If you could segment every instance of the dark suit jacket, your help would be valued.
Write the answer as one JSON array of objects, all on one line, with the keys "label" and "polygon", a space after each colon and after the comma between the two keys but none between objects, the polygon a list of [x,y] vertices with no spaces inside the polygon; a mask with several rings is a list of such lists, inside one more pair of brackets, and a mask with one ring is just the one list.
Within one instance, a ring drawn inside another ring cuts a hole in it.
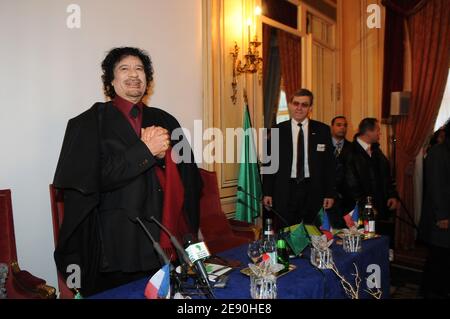
[{"label": "dark suit jacket", "polygon": [[[345,189],[345,172],[344,161],[345,153],[349,152],[351,148],[351,142],[346,139],[345,138],[344,143],[341,152],[337,158],[336,159],[336,183],[338,198],[342,199],[342,191],[344,187]],[[333,154],[334,152],[334,147],[333,149]]]},{"label": "dark suit jacket", "polygon": [[[308,153],[310,177],[310,199],[312,214],[317,214],[323,205],[324,198],[334,198],[336,194],[335,191],[335,179],[336,169],[330,130],[329,126],[317,121],[310,120],[308,134]],[[282,215],[286,215],[289,198],[289,189],[293,157],[293,149],[291,119],[277,125],[273,129],[279,129],[278,153],[279,157],[279,170],[274,174],[267,174],[263,175],[263,188],[264,196],[272,196],[274,208]],[[270,143],[276,143],[271,140]],[[319,150],[324,148],[323,152]]]},{"label": "dark suit jacket", "polygon": [[372,145],[372,156],[371,158],[355,138],[350,148],[343,155],[345,174],[345,186],[342,190],[344,199],[344,207],[347,212],[351,211],[354,207],[357,201],[363,206],[368,196],[373,197],[375,206],[378,210],[380,219],[386,219],[389,215],[386,201],[390,198],[398,198],[398,194],[396,190],[395,183],[391,175],[390,166],[389,162],[377,144]]},{"label": "dark suit jacket", "polygon": [[[351,147],[351,142],[345,139],[341,152],[336,159],[336,194],[337,194],[334,206],[327,211],[330,222],[333,228],[340,229],[345,227],[345,223],[343,217],[348,211],[344,210],[343,193],[345,190],[345,172],[344,161],[345,153],[348,152]],[[335,150],[333,147],[333,155]]]},{"label": "dark suit jacket", "polygon": [[[55,260],[59,271],[67,277],[66,268],[70,263],[80,265],[82,274],[82,293],[88,295],[95,290],[95,282],[99,271],[115,271],[130,272],[147,271],[160,266],[160,261],[145,233],[134,220],[138,215],[147,226],[155,239],[159,240],[160,230],[149,220],[152,215],[161,221],[163,195],[154,169],[158,163],[146,146],[138,137],[129,123],[111,102],[98,103],[84,113],[69,121],[66,132],[54,180],[55,187],[64,189],[65,201],[65,213],[55,254]],[[191,151],[191,163],[181,163],[177,165],[185,189],[184,208],[187,214],[186,218],[193,232],[197,233],[199,222],[199,199],[201,187],[201,179]],[[157,125],[172,131],[180,125],[168,112],[155,108],[143,107],[142,127]],[[172,145],[179,141],[172,141]]]}]

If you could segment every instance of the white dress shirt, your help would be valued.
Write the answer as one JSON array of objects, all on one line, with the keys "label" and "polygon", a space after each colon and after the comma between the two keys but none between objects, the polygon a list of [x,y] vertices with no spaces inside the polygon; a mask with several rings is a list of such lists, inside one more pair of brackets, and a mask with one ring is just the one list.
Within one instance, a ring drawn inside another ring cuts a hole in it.
[{"label": "white dress shirt", "polygon": [[[297,152],[298,136],[300,129],[296,120],[292,119],[291,120],[292,135],[293,151],[293,157],[291,173],[291,178],[297,178],[297,168],[296,170],[297,162]],[[305,179],[310,177],[309,165],[308,160],[308,145],[309,133],[308,135],[309,129],[309,119],[307,118],[302,122],[302,126],[304,138],[304,167]]]}]

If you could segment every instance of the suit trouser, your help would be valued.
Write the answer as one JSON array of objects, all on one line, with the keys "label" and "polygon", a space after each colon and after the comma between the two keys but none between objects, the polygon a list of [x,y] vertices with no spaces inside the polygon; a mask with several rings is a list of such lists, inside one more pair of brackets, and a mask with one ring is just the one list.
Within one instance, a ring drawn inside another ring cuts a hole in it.
[{"label": "suit trouser", "polygon": [[428,245],[429,250],[427,259],[425,265],[423,281],[423,287],[425,298],[448,298],[448,294],[450,293],[450,276],[449,272],[450,266],[450,249],[432,245]]},{"label": "suit trouser", "polygon": [[318,212],[314,212],[314,210],[312,207],[312,198],[314,197],[311,190],[311,186],[310,179],[305,179],[299,182],[294,179],[290,179],[289,190],[289,199],[287,207],[287,212],[286,218],[290,225],[294,225],[299,223],[303,221],[303,222],[308,224],[312,224]]}]

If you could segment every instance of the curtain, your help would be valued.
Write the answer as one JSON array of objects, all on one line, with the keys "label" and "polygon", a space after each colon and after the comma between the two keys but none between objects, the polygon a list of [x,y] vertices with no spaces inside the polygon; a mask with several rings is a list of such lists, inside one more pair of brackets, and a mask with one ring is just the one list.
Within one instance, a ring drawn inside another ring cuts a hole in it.
[{"label": "curtain", "polygon": [[283,78],[286,94],[287,98],[290,99],[297,90],[301,88],[301,38],[287,32],[278,29],[278,43],[280,55],[281,69],[281,74]]},{"label": "curtain", "polygon": [[275,116],[277,111],[280,92],[281,73],[280,68],[280,60],[279,51],[277,43],[277,34],[276,29],[265,24],[263,24],[263,39],[264,43],[263,48],[263,76],[264,112],[264,128],[271,128],[275,123]]},{"label": "curtain", "polygon": [[[433,126],[438,113],[446,85],[450,58],[450,39],[448,35],[450,31],[450,7],[447,0],[428,0],[421,10],[408,18],[408,26],[410,31],[412,71],[412,92],[410,109],[408,116],[400,118],[395,126],[397,141],[397,155],[396,162],[398,191],[409,212],[414,212],[414,171],[415,159]],[[414,245],[414,229],[402,222],[396,222],[396,240],[397,248],[408,249]],[[403,208],[398,211],[399,218],[408,220],[407,212]]]},{"label": "curtain", "polygon": [[382,90],[382,118],[389,118],[390,114],[390,106],[391,92],[399,91],[403,91],[404,77],[404,64],[398,61],[403,61],[405,53],[405,48],[404,44],[407,34],[405,28],[405,20],[410,16],[422,9],[428,0],[383,0],[383,3],[386,7],[384,58],[383,89]]}]

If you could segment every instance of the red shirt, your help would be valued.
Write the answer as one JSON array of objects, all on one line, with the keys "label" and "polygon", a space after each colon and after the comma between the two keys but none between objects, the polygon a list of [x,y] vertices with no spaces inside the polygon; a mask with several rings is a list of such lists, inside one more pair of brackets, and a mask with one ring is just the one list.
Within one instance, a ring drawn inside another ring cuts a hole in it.
[{"label": "red shirt", "polygon": [[[113,105],[123,114],[139,137],[141,136],[142,118],[143,109],[143,105],[142,101],[136,104],[133,103],[120,97],[120,96],[116,95],[113,100]],[[130,114],[130,112],[135,104],[138,108],[139,109],[138,116],[134,119]]]}]

